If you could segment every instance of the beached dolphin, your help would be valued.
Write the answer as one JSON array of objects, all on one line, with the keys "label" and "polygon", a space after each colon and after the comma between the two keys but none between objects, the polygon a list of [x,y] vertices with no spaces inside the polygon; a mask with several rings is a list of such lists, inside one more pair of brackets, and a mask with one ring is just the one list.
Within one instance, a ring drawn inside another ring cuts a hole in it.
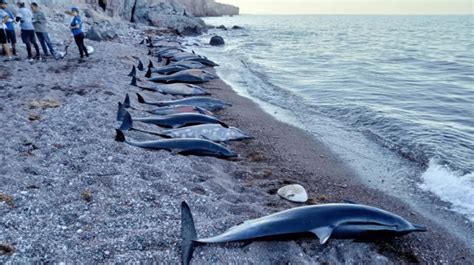
[{"label": "beached dolphin", "polygon": [[148,70],[145,75],[145,77],[150,78],[152,73],[155,73],[164,75],[168,75],[176,73],[184,70],[193,69],[202,69],[206,67],[206,66],[198,62],[188,61],[184,61],[182,62],[178,62],[164,66],[159,67],[155,68],[151,65],[149,64]]},{"label": "beached dolphin", "polygon": [[193,56],[195,57],[184,58],[181,60],[178,61],[193,61],[198,62],[210,67],[214,67],[219,66],[218,64],[204,57],[197,56]]},{"label": "beached dolphin", "polygon": [[139,129],[133,127],[133,121],[130,116],[125,114],[122,126],[119,128],[123,131],[128,130],[137,131],[150,134],[159,136],[165,138],[200,138],[216,142],[223,142],[245,140],[249,139],[253,139],[253,137],[249,136],[239,129],[235,127],[224,127],[219,124],[204,124],[168,130],[162,130],[157,132]]},{"label": "beached dolphin", "polygon": [[[215,117],[194,113],[180,113],[178,114],[174,114],[163,116],[154,117],[134,118],[133,121],[156,125],[165,128],[179,128],[189,126],[204,124],[219,124],[224,127],[228,128],[229,126]],[[129,124],[132,118],[129,112],[123,109],[123,105],[118,108],[117,117],[120,118],[121,116],[123,124],[121,128],[126,131],[126,126],[130,126]]]},{"label": "beached dolphin", "polygon": [[[207,110],[200,107],[187,105],[176,105],[160,107],[155,108],[150,110],[140,109],[131,106],[130,99],[128,94],[127,93],[125,99],[123,103],[124,108],[130,108],[134,110],[145,112],[147,112],[151,114],[163,116],[164,115],[176,114],[181,113],[196,113],[203,114],[209,116],[213,116],[215,115],[211,112]],[[121,121],[123,119],[118,117],[117,121]],[[121,107],[122,103],[119,103],[119,110]],[[123,112],[122,115],[124,114]]]},{"label": "beached dolphin", "polygon": [[426,228],[412,224],[403,218],[387,211],[366,205],[341,203],[317,205],[298,207],[268,215],[257,219],[246,221],[239,225],[232,227],[220,235],[206,238],[198,238],[190,209],[187,203],[183,202],[181,207],[182,215],[181,227],[182,235],[181,251],[183,264],[188,264],[192,257],[193,251],[196,246],[203,244],[270,239],[274,237],[292,236],[308,233],[315,235],[321,244],[326,243],[329,238],[342,239],[367,239],[396,237],[405,235],[412,232],[426,231]]},{"label": "beached dolphin", "polygon": [[188,105],[200,107],[207,110],[212,111],[217,111],[233,105],[229,103],[224,101],[223,101],[210,97],[193,97],[176,100],[168,101],[151,102],[147,102],[138,92],[137,94],[138,100],[140,104],[154,105],[160,107],[166,106],[181,105]]},{"label": "beached dolphin", "polygon": [[235,127],[231,127],[225,128],[220,125],[216,124],[201,124],[203,125],[198,125],[169,130],[164,130],[158,133],[152,133],[165,138],[201,138],[217,142],[239,141],[242,140],[252,139],[254,138],[246,134],[241,130]]},{"label": "beached dolphin", "polygon": [[207,71],[200,69],[190,69],[186,70],[183,70],[171,75],[163,75],[149,79],[149,81],[153,82],[162,83],[175,83],[179,82],[184,83],[204,83],[218,78],[217,76]]},{"label": "beached dolphin", "polygon": [[125,142],[130,145],[147,149],[160,150],[167,150],[171,152],[183,155],[211,156],[222,158],[228,158],[237,157],[238,154],[230,150],[224,146],[214,142],[208,140],[202,139],[168,139],[153,141],[139,142],[131,141],[127,141],[122,131],[120,130],[116,130],[116,136],[115,140],[119,142]]},{"label": "beached dolphin", "polygon": [[138,85],[136,76],[132,77],[131,85],[138,87],[142,89],[161,93],[162,94],[172,95],[179,96],[196,96],[211,95],[203,88],[195,85],[189,84],[178,83],[172,84],[165,84],[149,86],[147,87]]}]

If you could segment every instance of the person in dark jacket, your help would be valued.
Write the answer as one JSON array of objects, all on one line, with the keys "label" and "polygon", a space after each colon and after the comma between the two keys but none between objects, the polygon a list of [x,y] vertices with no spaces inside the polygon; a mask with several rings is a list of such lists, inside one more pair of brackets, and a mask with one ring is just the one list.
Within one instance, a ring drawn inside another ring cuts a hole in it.
[{"label": "person in dark jacket", "polygon": [[81,18],[79,14],[79,8],[75,7],[72,7],[70,11],[66,11],[66,14],[73,16],[73,18],[70,24],[70,28],[75,40],[77,46],[79,50],[81,58],[84,58],[84,54],[87,58],[89,55],[87,49],[84,43],[84,40],[85,36],[83,30],[82,22]]},{"label": "person in dark jacket", "polygon": [[[35,2],[31,3],[31,9],[33,13],[33,20],[32,20],[35,30],[36,35],[42,47],[45,56],[49,56],[49,52],[51,55],[55,56],[55,52],[47,31],[46,24],[47,26],[47,21],[46,17],[43,12],[40,11],[40,9],[39,5]],[[48,49],[49,47],[49,51],[48,53]]]}]

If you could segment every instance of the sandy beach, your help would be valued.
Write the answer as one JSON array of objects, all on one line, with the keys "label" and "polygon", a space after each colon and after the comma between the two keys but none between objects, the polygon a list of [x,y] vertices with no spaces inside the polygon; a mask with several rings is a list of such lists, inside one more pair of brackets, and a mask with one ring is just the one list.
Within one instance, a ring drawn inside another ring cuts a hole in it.
[{"label": "sandy beach", "polygon": [[[131,95],[133,105],[141,108],[134,94],[138,91],[150,100],[167,99],[171,97],[140,90],[128,85],[131,79],[126,76],[139,57],[145,63],[148,59],[146,46],[140,45],[140,30],[112,42],[89,42],[97,51],[83,63],[78,61],[75,46],[65,60],[29,63],[23,60],[0,64],[1,161],[0,176],[0,262],[9,264],[41,262],[96,263],[149,262],[177,265],[180,261],[180,204],[184,199],[190,204],[199,236],[212,236],[244,221],[300,205],[283,200],[275,192],[284,184],[299,183],[308,190],[311,205],[349,200],[382,208],[402,216],[411,221],[428,227],[428,232],[414,234],[394,240],[377,242],[353,242],[349,240],[332,240],[322,247],[314,237],[281,242],[254,242],[247,244],[229,244],[198,247],[194,254],[193,264],[264,264],[365,263],[371,264],[428,263],[466,264],[474,260],[473,248],[446,232],[444,228],[425,218],[397,199],[362,185],[354,174],[326,147],[306,132],[276,120],[249,99],[239,96],[224,81],[216,80],[204,85],[215,97],[232,103],[233,107],[216,113],[222,120],[251,134],[254,140],[230,144],[230,148],[240,154],[238,159],[222,160],[217,158],[174,155],[165,151],[153,152],[115,142],[117,102],[123,101],[126,93]],[[130,132],[126,136],[137,140],[157,138],[140,133]],[[145,116],[139,112],[131,112],[135,116]]]}]

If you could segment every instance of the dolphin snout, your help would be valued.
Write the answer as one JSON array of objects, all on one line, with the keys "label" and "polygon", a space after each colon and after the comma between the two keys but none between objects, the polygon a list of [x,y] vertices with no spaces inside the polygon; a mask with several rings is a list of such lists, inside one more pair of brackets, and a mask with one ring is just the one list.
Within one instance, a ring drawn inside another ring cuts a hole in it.
[{"label": "dolphin snout", "polygon": [[423,232],[427,231],[427,228],[424,226],[413,224],[412,224],[414,228],[413,231]]}]

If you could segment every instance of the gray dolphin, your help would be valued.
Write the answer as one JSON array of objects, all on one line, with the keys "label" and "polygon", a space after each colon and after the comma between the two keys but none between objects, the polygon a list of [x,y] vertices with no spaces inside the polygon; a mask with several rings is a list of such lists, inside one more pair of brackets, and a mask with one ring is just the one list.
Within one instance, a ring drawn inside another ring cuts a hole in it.
[{"label": "gray dolphin", "polygon": [[189,105],[199,107],[211,111],[215,111],[223,109],[233,105],[229,103],[224,101],[223,101],[210,97],[193,97],[176,100],[168,101],[151,102],[147,102],[139,93],[136,93],[138,98],[139,103],[144,104],[150,105],[154,105],[160,107],[178,105]]},{"label": "gray dolphin", "polygon": [[189,264],[195,247],[201,244],[256,240],[281,236],[296,235],[307,233],[315,235],[319,240],[320,244],[326,243],[329,238],[344,239],[361,239],[395,237],[402,236],[412,232],[426,231],[426,228],[412,224],[403,218],[387,211],[366,205],[341,203],[298,207],[268,215],[260,218],[247,221],[239,225],[232,227],[220,235],[206,238],[198,238],[190,209],[187,203],[183,202],[181,207],[182,215],[181,231],[182,235],[181,251],[183,264]]},{"label": "gray dolphin", "polygon": [[[204,124],[219,124],[225,127],[230,127],[215,117],[196,113],[177,113],[179,114],[174,114],[163,116],[154,117],[134,118],[133,121],[142,122],[142,123],[151,124],[165,128],[179,128],[189,126]],[[131,128],[132,118],[129,112],[125,110],[123,104],[121,107],[119,104],[119,109],[117,113],[117,118],[120,119],[121,117],[123,123],[121,129],[126,130],[125,128]]]},{"label": "gray dolphin", "polygon": [[[211,112],[200,107],[187,105],[174,105],[154,108],[149,110],[136,108],[131,106],[130,99],[127,93],[124,102],[122,103],[119,102],[119,110],[125,110],[126,108],[130,108],[137,111],[147,112],[148,113],[161,116],[182,113],[196,113],[203,114],[209,116],[213,116],[215,115]],[[123,112],[119,112],[117,117],[117,121],[121,121],[124,114]],[[121,107],[123,104],[123,108]]]},{"label": "gray dolphin", "polygon": [[186,69],[188,70],[183,70],[173,74],[169,75],[163,75],[148,79],[152,82],[163,83],[175,83],[179,82],[186,83],[204,83],[218,78],[217,76],[207,71],[200,69]]},{"label": "gray dolphin", "polygon": [[154,73],[165,75],[168,75],[176,73],[184,70],[193,69],[202,69],[206,67],[206,66],[198,62],[190,61],[182,61],[184,62],[179,62],[173,63],[168,65],[155,68],[152,64],[149,64],[148,70],[147,71],[145,75],[145,77],[150,78],[153,72]]},{"label": "gray dolphin", "polygon": [[198,125],[168,130],[164,130],[155,134],[162,137],[169,138],[201,138],[217,142],[237,141],[242,140],[252,139],[254,138],[246,134],[241,130],[235,127],[230,127],[226,128],[218,124],[201,124],[203,125]]},{"label": "gray dolphin", "polygon": [[142,89],[157,92],[164,94],[178,96],[197,96],[210,95],[210,93],[203,88],[199,86],[190,84],[177,83],[173,84],[165,84],[149,86],[147,87],[138,85],[136,76],[132,76],[132,80],[130,85],[138,87]]},{"label": "gray dolphin", "polygon": [[239,129],[235,127],[230,127],[226,128],[218,124],[204,124],[185,127],[175,129],[163,130],[156,132],[139,129],[133,127],[133,121],[129,115],[125,114],[122,125],[120,128],[122,130],[131,130],[145,133],[159,136],[165,138],[199,138],[208,140],[216,142],[223,142],[245,140],[249,139],[253,139],[253,137],[249,136]]},{"label": "gray dolphin", "polygon": [[208,140],[200,139],[168,139],[153,141],[138,142],[132,141],[127,141],[124,134],[121,130],[116,130],[116,136],[115,140],[119,142],[124,142],[130,145],[142,148],[156,150],[166,150],[183,155],[211,156],[222,158],[228,158],[237,157],[238,154],[230,150],[224,146],[214,142]]}]

